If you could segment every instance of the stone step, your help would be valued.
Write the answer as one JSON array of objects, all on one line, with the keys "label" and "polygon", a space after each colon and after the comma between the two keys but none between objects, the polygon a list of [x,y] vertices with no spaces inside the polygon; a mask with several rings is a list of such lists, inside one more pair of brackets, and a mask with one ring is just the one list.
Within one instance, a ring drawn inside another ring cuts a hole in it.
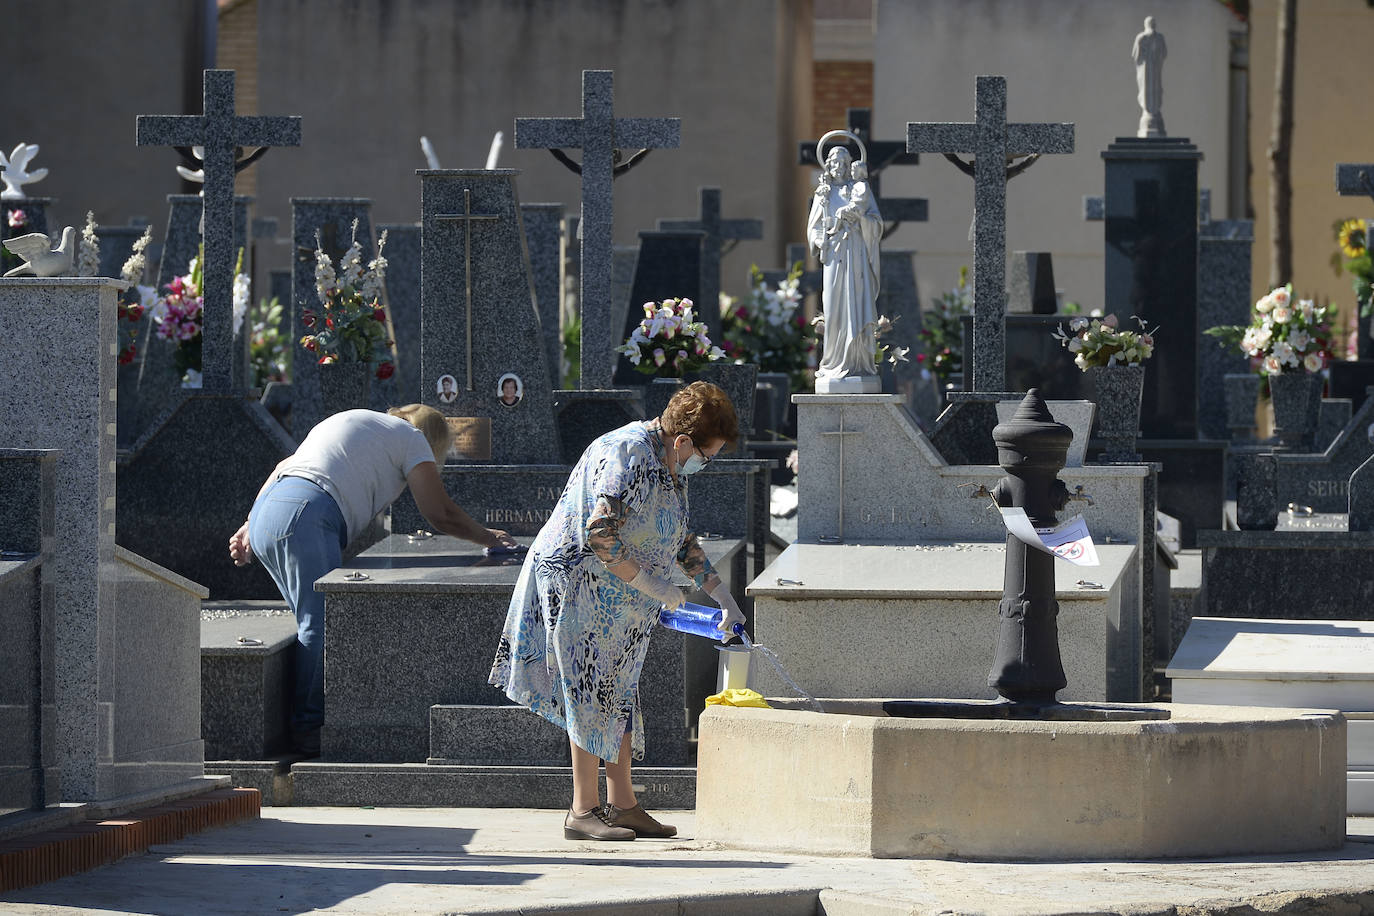
[{"label": "stone step", "polygon": [[530,766],[570,766],[570,750],[566,731],[522,706],[432,705],[429,714],[430,755],[427,763],[435,765],[503,766],[516,762]]},{"label": "stone step", "polygon": [[209,760],[260,760],[285,750],[288,740],[288,686],[293,675],[296,617],[280,602],[204,602],[201,607],[201,734],[205,741],[205,757]]},{"label": "stone step", "polygon": [[[291,766],[294,806],[485,807],[506,807],[566,809],[571,799],[571,767],[477,766],[445,766],[414,763],[401,764],[302,762]],[[637,767],[632,771],[638,799],[648,809],[690,809],[696,805],[696,769],[692,767]]]}]

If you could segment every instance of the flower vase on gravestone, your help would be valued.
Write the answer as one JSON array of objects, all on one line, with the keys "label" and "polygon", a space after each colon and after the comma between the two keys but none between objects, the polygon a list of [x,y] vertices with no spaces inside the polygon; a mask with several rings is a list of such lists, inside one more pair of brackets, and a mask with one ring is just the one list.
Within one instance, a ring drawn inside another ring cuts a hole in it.
[{"label": "flower vase on gravestone", "polygon": [[1224,386],[1227,417],[1227,425],[1230,431],[1231,440],[1235,442],[1248,441],[1255,438],[1256,425],[1255,416],[1261,380],[1259,375],[1252,373],[1229,373],[1224,375]]},{"label": "flower vase on gravestone", "polygon": [[369,407],[371,381],[374,370],[370,364],[362,362],[340,362],[329,364],[319,365],[322,417],[326,417],[345,410]]},{"label": "flower vase on gravestone", "polygon": [[1269,376],[1270,393],[1273,407],[1275,432],[1279,440],[1279,449],[1292,451],[1310,450],[1314,443],[1324,380],[1320,374],[1304,372],[1283,372]]},{"label": "flower vase on gravestone", "polygon": [[685,383],[682,378],[670,377],[654,377],[644,390],[644,415],[646,420],[659,418],[671,398]]},{"label": "flower vase on gravestone", "polygon": [[1099,460],[1106,463],[1117,462],[1138,462],[1142,458],[1134,451],[1139,429],[1145,370],[1144,366],[1132,366],[1090,367],[1087,373],[1096,393],[1098,435],[1105,441],[1106,447]]}]

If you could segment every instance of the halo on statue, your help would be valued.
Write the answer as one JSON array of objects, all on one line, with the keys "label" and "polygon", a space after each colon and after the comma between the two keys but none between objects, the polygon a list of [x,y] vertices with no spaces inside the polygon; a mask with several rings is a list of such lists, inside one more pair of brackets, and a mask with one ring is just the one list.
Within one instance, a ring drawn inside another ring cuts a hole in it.
[{"label": "halo on statue", "polygon": [[828,140],[838,137],[846,137],[853,140],[858,146],[860,151],[859,161],[866,163],[866,146],[858,136],[850,131],[842,129],[836,129],[828,132],[821,137],[816,146],[816,158],[818,163],[825,163],[825,152],[824,147]]}]

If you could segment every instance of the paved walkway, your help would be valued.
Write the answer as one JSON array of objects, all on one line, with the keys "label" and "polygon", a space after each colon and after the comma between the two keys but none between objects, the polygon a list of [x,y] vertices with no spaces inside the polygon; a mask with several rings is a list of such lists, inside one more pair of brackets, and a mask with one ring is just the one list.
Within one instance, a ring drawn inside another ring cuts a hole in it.
[{"label": "paved walkway", "polygon": [[[1153,862],[991,863],[815,857],[731,851],[693,840],[693,812],[662,812],[665,820],[679,825],[680,838],[616,843],[567,842],[561,836],[561,812],[523,809],[269,808],[261,820],[202,833],[107,867],[0,897],[0,913],[272,914],[317,912],[367,914],[615,912],[619,916],[738,913],[753,916],[979,913],[987,914],[1174,913],[1173,907],[1198,906],[1189,916],[1225,911],[1243,901],[1267,911],[1346,914],[1374,911],[1374,819],[1349,819],[1345,848],[1326,854]],[[625,906],[632,901],[659,901],[658,905]]]}]

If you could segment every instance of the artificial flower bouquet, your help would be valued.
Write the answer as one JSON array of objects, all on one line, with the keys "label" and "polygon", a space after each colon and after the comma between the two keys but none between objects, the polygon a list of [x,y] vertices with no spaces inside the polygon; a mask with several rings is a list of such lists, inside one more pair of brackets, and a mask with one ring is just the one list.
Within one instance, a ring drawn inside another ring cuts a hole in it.
[{"label": "artificial flower bouquet", "polygon": [[1218,338],[1223,346],[1237,346],[1252,362],[1257,371],[1267,376],[1291,371],[1313,373],[1322,371],[1330,360],[1330,321],[1335,311],[1334,307],[1317,306],[1310,298],[1294,302],[1291,283],[1272,290],[1254,304],[1250,325],[1219,326],[1206,329],[1204,333]]},{"label": "artificial flower bouquet", "polygon": [[1103,317],[1074,317],[1069,324],[1069,330],[1066,334],[1062,323],[1051,335],[1074,355],[1074,363],[1083,371],[1096,367],[1138,366],[1154,354],[1154,331],[1148,330],[1146,322],[1137,316],[1131,316],[1138,325],[1139,330],[1121,329],[1115,314],[1109,314]]},{"label": "artificial flower bouquet", "polygon": [[337,272],[317,232],[315,287],[322,311],[306,309],[301,320],[311,332],[300,339],[301,345],[315,355],[319,365],[354,362],[376,364],[376,376],[380,381],[391,377],[394,373],[386,310],[382,303],[386,263],[383,253],[387,238],[385,230],[379,239],[377,256],[364,268],[362,264],[362,248],[356,237],[358,221],[353,221],[353,242],[340,259]]},{"label": "artificial flower bouquet", "polygon": [[674,298],[664,300],[660,303],[646,302],[643,307],[645,316],[626,342],[615,351],[626,356],[637,371],[649,375],[677,377],[696,371],[725,356],[724,351],[709,340],[705,324],[695,320],[693,303],[691,299]]}]

